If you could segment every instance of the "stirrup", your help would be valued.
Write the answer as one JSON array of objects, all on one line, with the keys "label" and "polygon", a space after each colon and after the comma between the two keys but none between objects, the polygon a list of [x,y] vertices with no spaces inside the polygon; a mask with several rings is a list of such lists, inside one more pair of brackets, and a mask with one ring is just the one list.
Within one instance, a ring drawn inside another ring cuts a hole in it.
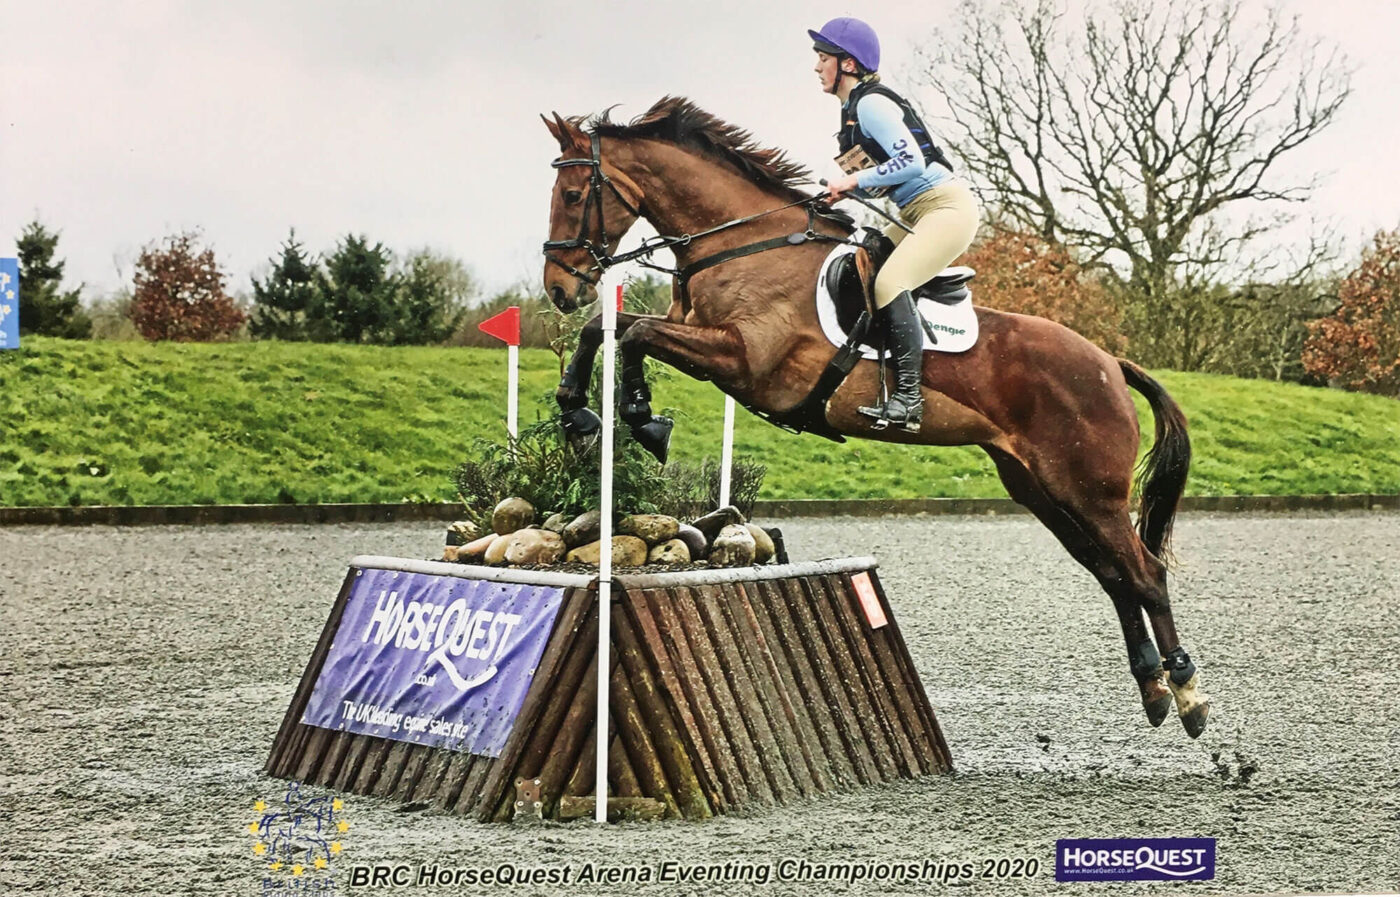
[{"label": "stirrup", "polygon": [[[870,428],[877,431],[883,430],[896,423],[905,431],[913,433],[918,432],[921,426],[922,410],[922,399],[912,405],[906,405],[899,395],[894,395],[881,406],[861,406],[857,409],[860,414],[876,419]],[[903,415],[893,413],[892,408],[901,405],[904,411]]]}]

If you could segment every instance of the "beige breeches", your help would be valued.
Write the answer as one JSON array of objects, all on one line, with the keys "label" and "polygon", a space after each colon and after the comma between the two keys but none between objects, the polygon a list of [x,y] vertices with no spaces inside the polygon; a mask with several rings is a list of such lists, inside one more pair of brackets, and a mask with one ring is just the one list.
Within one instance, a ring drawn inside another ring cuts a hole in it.
[{"label": "beige breeches", "polygon": [[964,181],[953,179],[921,193],[900,210],[900,218],[914,230],[912,234],[890,223],[883,232],[898,245],[877,275],[874,287],[876,307],[885,307],[902,291],[911,290],[925,283],[945,268],[971,245],[979,224],[978,200]]}]

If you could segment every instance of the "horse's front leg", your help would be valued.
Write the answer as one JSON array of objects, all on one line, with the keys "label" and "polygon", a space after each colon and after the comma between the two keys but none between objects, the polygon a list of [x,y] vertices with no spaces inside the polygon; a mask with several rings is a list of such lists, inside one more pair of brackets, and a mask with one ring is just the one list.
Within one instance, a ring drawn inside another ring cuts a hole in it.
[{"label": "horse's front leg", "polygon": [[[560,424],[570,444],[580,449],[601,430],[601,420],[588,406],[588,392],[592,377],[593,367],[603,337],[601,312],[587,322],[580,332],[579,342],[566,367],[556,392],[556,401],[561,410]],[[620,312],[617,316],[617,332],[622,333],[642,316]]]},{"label": "horse's front leg", "polygon": [[728,328],[689,325],[672,322],[664,318],[647,317],[636,320],[620,341],[622,362],[619,414],[631,429],[634,438],[663,464],[666,460],[673,420],[652,414],[650,392],[644,378],[644,358],[649,355],[700,380],[721,379],[734,381],[743,369],[742,341]]}]

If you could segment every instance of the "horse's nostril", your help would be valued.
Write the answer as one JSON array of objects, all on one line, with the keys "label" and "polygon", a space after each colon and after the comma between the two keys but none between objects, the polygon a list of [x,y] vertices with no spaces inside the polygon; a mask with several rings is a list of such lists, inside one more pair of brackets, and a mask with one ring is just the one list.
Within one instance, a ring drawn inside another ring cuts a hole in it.
[{"label": "horse's nostril", "polygon": [[552,301],[557,307],[563,305],[566,300],[566,294],[564,289],[560,286],[557,285],[552,288],[551,293]]}]

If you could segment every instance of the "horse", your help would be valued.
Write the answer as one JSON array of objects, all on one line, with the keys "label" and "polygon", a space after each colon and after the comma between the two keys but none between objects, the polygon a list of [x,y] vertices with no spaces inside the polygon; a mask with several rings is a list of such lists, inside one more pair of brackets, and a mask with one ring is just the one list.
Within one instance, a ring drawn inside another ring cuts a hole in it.
[{"label": "horse", "polygon": [[[652,416],[641,364],[646,355],[709,382],[755,412],[780,421],[800,407],[840,352],[821,332],[813,297],[817,274],[834,242],[849,241],[853,227],[800,187],[811,180],[807,169],[683,98],[667,96],[629,123],[612,122],[607,111],[591,117],[540,116],[559,145],[544,268],[544,289],[557,309],[569,313],[596,300],[599,278],[610,265],[645,257],[664,245],[675,255],[673,301],[664,316],[618,313],[616,326],[621,364],[620,415],[652,452],[663,456],[670,421]],[[1159,727],[1175,703],[1184,730],[1194,739],[1205,730],[1210,704],[1176,630],[1165,577],[1172,526],[1189,469],[1191,448],[1184,413],[1163,387],[1133,362],[1114,357],[1071,330],[1047,319],[976,307],[980,339],[962,354],[925,353],[921,381],[925,412],[918,432],[885,428],[856,410],[883,387],[883,370],[875,361],[857,360],[817,412],[816,429],[842,441],[846,436],[932,446],[977,445],[989,455],[1010,497],[1037,517],[1107,593],[1117,613],[1144,711],[1151,725]],[[598,418],[587,408],[589,379],[602,338],[601,313],[586,324],[555,395],[570,438],[597,432]],[[1155,418],[1155,439],[1134,479],[1140,430],[1129,387],[1145,396]],[[642,218],[660,234],[630,253],[615,254],[622,238]],[[1135,489],[1141,500],[1136,527],[1129,508]]]}]

